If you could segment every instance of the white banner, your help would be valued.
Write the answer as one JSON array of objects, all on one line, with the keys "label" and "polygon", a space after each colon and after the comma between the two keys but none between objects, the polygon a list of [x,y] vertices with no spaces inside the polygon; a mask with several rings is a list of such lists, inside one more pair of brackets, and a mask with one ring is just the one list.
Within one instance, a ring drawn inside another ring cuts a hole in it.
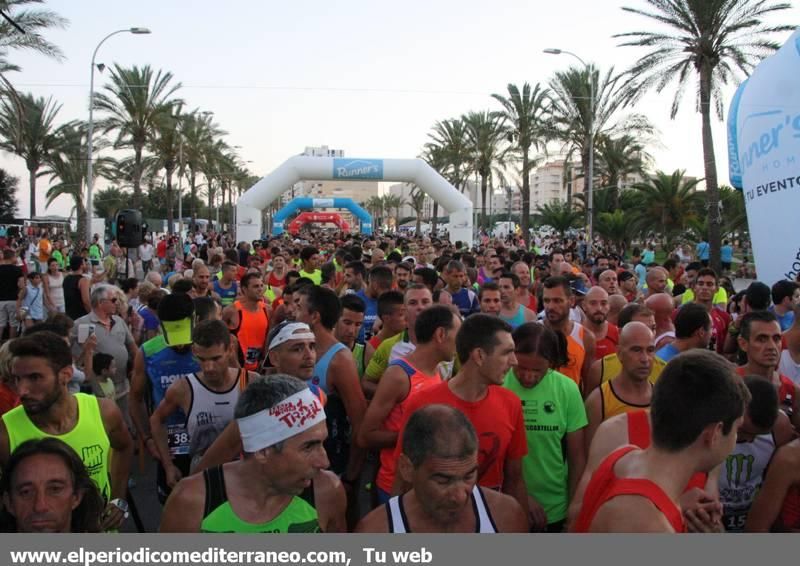
[{"label": "white banner", "polygon": [[758,278],[770,285],[781,279],[795,280],[800,272],[800,231],[797,224],[800,219],[800,30],[797,30],[778,52],[761,62],[746,82],[741,85],[732,102],[728,126],[731,182],[744,192]]}]

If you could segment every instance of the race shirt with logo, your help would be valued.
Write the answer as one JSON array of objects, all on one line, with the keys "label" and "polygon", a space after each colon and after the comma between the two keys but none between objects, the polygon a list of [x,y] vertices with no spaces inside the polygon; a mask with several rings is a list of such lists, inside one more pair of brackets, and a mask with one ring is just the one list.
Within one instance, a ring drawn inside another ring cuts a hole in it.
[{"label": "race shirt with logo", "polygon": [[[177,380],[202,371],[190,348],[183,351],[178,351],[168,346],[163,336],[159,335],[144,343],[142,347],[145,363],[145,369],[150,385],[153,406],[157,407],[164,397],[169,386]],[[186,417],[182,410],[178,409],[169,416],[166,422],[169,448],[171,456],[184,455],[190,454],[190,440],[186,425]]]}]

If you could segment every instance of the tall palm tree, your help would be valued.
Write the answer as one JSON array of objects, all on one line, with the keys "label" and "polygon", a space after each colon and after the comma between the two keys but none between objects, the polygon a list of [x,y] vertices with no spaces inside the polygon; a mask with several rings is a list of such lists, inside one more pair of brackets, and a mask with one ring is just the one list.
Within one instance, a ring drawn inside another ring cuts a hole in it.
[{"label": "tall palm tree", "polygon": [[97,191],[93,201],[93,216],[103,218],[110,219],[114,217],[119,210],[129,207],[131,197],[130,193],[119,188],[120,187],[111,186],[106,189]]},{"label": "tall palm tree", "polygon": [[502,170],[505,166],[507,150],[506,143],[506,125],[504,116],[501,112],[483,111],[479,112],[470,112],[462,117],[466,129],[468,146],[472,155],[472,171],[480,175],[481,213],[481,225],[488,228],[488,220],[486,214],[486,200],[488,187],[493,176],[502,176]]},{"label": "tall palm tree", "polygon": [[582,216],[581,212],[572,207],[571,205],[565,202],[554,202],[544,204],[538,206],[534,215],[535,221],[541,226],[549,226],[554,229],[563,237],[566,231],[577,226]]},{"label": "tall palm tree", "polygon": [[[422,158],[463,194],[474,158],[467,137],[466,125],[462,119],[455,118],[437,121],[429,134],[429,141],[425,144]],[[432,234],[436,233],[439,203],[434,199],[433,207]]]},{"label": "tall palm tree", "polygon": [[30,94],[20,94],[20,107],[12,100],[7,98],[0,101],[0,148],[24,158],[29,175],[30,217],[36,217],[36,180],[39,170],[50,155],[58,149],[60,137],[55,122],[61,106],[51,98],[45,100],[43,97],[35,98]]},{"label": "tall palm tree", "polygon": [[395,220],[395,231],[399,225],[399,210],[403,203],[402,199],[397,195],[388,194],[383,196],[383,205],[389,216],[392,217],[391,212],[393,208],[395,212],[393,217]]},{"label": "tall palm tree", "polygon": [[[764,0],[644,0],[651,10],[623,7],[625,11],[640,15],[661,26],[658,31],[636,31],[615,35],[625,39],[621,46],[647,47],[648,52],[637,60],[627,71],[629,100],[634,103],[646,90],[655,89],[658,93],[672,83],[676,83],[676,89],[671,108],[671,118],[676,117],[686,85],[698,81],[690,87],[697,92],[697,106],[702,118],[702,136],[707,209],[710,213],[718,209],[719,193],[716,163],[711,125],[712,103],[719,120],[723,117],[722,87],[736,78],[737,71],[747,75],[761,59],[776,50],[780,46],[768,37],[772,34],[794,30],[794,26],[789,24],[767,25],[762,22],[765,17],[790,8],[790,3]],[[716,214],[711,214],[708,229],[711,266],[719,272],[721,267],[720,251],[721,245],[720,220]]]},{"label": "tall palm tree", "polygon": [[538,83],[532,88],[526,81],[520,93],[518,86],[510,83],[507,85],[508,97],[498,94],[491,95],[503,106],[506,129],[506,135],[511,142],[510,154],[521,162],[522,191],[521,195],[522,205],[521,230],[527,246],[530,240],[529,226],[530,208],[530,173],[534,163],[531,159],[530,153],[531,149],[544,149],[546,141],[547,124],[549,116],[550,99],[548,89],[541,87]]},{"label": "tall palm tree", "polygon": [[[191,199],[192,203],[197,202],[197,175],[202,173],[203,165],[209,150],[219,138],[226,134],[214,121],[212,113],[195,110],[183,118],[181,126],[183,142],[182,158],[184,166],[188,172]],[[192,226],[197,220],[197,211],[194,204],[189,208],[192,219]]]},{"label": "tall palm tree", "polygon": [[167,206],[167,230],[169,234],[173,233],[174,216],[172,182],[172,177],[175,170],[179,165],[180,131],[182,117],[181,110],[181,104],[175,104],[170,107],[170,111],[159,114],[155,119],[154,126],[148,137],[148,148],[158,161],[158,170],[163,169],[165,173],[165,182]]},{"label": "tall palm tree", "polygon": [[613,244],[619,254],[624,254],[629,242],[633,240],[637,233],[636,226],[632,223],[631,212],[621,209],[617,209],[609,212],[599,212],[595,229],[598,234],[607,242]]},{"label": "tall palm tree", "polygon": [[[652,127],[646,118],[640,114],[620,115],[625,101],[620,94],[621,84],[612,67],[604,73],[592,65],[588,68],[582,67],[572,67],[565,71],[557,72],[551,81],[553,125],[552,136],[564,143],[568,162],[577,151],[584,176],[589,173],[590,140],[616,136],[626,133],[648,133],[652,131]],[[567,201],[571,202],[572,196],[568,185]],[[592,90],[594,96],[593,105],[591,101]]]},{"label": "tall palm tree", "polygon": [[658,171],[645,182],[634,184],[631,188],[638,193],[638,203],[635,209],[637,217],[635,223],[642,230],[652,230],[653,226],[657,227],[665,243],[666,249],[672,249],[672,244],[676,236],[688,226],[690,222],[700,217],[703,197],[696,189],[701,179],[686,179],[684,170],[677,170],[672,173]]},{"label": "tall palm tree", "polygon": [[95,95],[95,109],[108,115],[98,123],[104,133],[116,132],[116,140],[114,144],[115,149],[130,148],[134,153],[133,188],[133,205],[136,209],[141,207],[142,158],[145,147],[163,114],[171,113],[173,103],[180,102],[171,98],[181,85],[172,83],[173,76],[171,72],[153,71],[150,66],[125,68],[115,64],[111,70],[110,84],[106,85],[104,91]]}]

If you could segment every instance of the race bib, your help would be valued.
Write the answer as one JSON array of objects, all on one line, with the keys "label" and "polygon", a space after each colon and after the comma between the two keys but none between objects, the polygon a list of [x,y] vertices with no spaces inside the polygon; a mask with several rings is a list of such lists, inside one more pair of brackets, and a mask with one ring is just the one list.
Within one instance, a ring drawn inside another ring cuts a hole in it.
[{"label": "race bib", "polygon": [[171,424],[167,426],[168,440],[169,451],[172,456],[182,455],[186,455],[190,453],[190,440],[188,431],[183,423],[178,424]]}]

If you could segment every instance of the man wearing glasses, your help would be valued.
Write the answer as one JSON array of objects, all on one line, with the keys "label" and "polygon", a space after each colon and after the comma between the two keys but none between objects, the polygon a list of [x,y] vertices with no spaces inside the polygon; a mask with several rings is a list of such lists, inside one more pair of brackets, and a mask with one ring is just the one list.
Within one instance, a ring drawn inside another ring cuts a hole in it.
[{"label": "man wearing glasses", "polygon": [[70,338],[74,357],[79,359],[86,339],[92,334],[96,336],[97,344],[94,353],[104,353],[115,357],[117,372],[113,377],[116,401],[122,412],[126,422],[130,424],[128,405],[129,383],[127,376],[128,360],[134,359],[137,353],[135,341],[123,319],[115,314],[117,309],[117,290],[113,285],[100,284],[92,292],[90,298],[92,310],[88,314],[77,319],[72,329]]}]

